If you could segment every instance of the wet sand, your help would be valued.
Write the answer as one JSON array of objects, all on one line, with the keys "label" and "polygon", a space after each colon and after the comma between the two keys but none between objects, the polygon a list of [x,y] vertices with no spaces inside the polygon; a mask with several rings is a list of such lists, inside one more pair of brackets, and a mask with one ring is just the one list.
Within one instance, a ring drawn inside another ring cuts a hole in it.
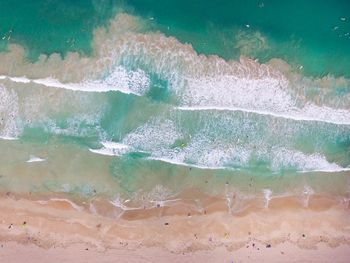
[{"label": "wet sand", "polygon": [[0,199],[0,218],[1,262],[93,262],[267,262],[348,262],[350,258],[350,212],[348,200],[339,200],[330,196],[318,196],[310,197],[308,207],[304,207],[303,202],[293,197],[278,198],[270,200],[268,209],[256,201],[248,202],[241,211],[230,212],[224,200],[217,197],[210,197],[193,191],[198,198],[193,200],[201,201],[201,210],[188,200],[191,192],[184,193],[182,201],[175,201],[150,208],[124,211],[101,198],[90,200],[84,200],[58,194],[53,198],[46,194],[17,195],[12,193],[3,193]]},{"label": "wet sand", "polygon": [[343,245],[333,248],[320,244],[317,249],[305,250],[291,244],[281,244],[269,249],[262,249],[242,248],[235,251],[229,251],[225,248],[216,248],[212,250],[204,250],[186,253],[175,253],[159,248],[121,249],[111,249],[104,251],[99,251],[82,244],[76,244],[64,248],[58,247],[47,249],[43,249],[32,244],[24,245],[13,242],[8,242],[1,247],[0,258],[4,262],[12,263],[23,262],[102,262],[106,263],[125,262],[135,263],[154,262],[217,262],[315,262],[341,262],[345,263],[349,262],[349,246]]}]

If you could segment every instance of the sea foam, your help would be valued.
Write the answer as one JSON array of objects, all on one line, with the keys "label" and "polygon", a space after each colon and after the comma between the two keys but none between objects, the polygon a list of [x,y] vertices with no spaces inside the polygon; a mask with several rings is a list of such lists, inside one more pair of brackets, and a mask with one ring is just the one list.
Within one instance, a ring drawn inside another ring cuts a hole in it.
[{"label": "sea foam", "polygon": [[140,70],[134,71],[128,71],[121,67],[117,67],[109,74],[107,78],[98,80],[91,80],[83,81],[79,83],[62,83],[57,79],[50,77],[39,79],[30,79],[26,77],[13,77],[2,75],[0,78],[1,80],[8,79],[14,82],[27,84],[29,83],[33,83],[46,86],[52,88],[60,88],[74,91],[97,92],[101,92],[118,91],[127,94],[132,94],[140,96],[144,94],[149,88],[149,83],[150,81],[148,77],[144,72]]},{"label": "sea foam", "polygon": [[31,155],[29,159],[26,161],[27,163],[42,162],[46,161],[46,159],[34,156],[35,155]]},{"label": "sea foam", "polygon": [[90,151],[97,154],[112,156],[119,156],[125,154],[129,149],[129,147],[127,145],[119,143],[108,141],[104,142],[101,142],[101,144],[105,147],[103,147],[99,149],[89,149],[89,151]]},{"label": "sea foam", "polygon": [[[25,83],[31,82],[52,87],[84,91],[102,92],[109,91],[120,91],[128,94],[145,95],[150,87],[150,79],[147,72],[167,81],[169,90],[175,107],[200,110],[213,109],[241,110],[296,120],[326,122],[350,125],[350,92],[340,98],[329,91],[339,86],[350,85],[347,79],[337,80],[330,77],[321,79],[302,77],[296,73],[279,70],[275,59],[273,63],[261,64],[256,61],[243,57],[238,61],[232,60],[227,61],[217,56],[205,56],[197,53],[190,45],[182,43],[175,38],[152,32],[141,32],[148,22],[137,17],[121,13],[111,20],[108,29],[102,28],[95,29],[93,45],[94,53],[90,58],[74,53],[69,53],[63,60],[59,55],[41,56],[37,62],[31,63],[25,60],[23,48],[12,44],[6,54],[0,54],[0,59],[4,64],[14,60],[19,61],[16,67],[10,68],[0,65],[1,78],[8,76],[13,81]],[[308,86],[321,91],[317,96],[308,95]]]}]

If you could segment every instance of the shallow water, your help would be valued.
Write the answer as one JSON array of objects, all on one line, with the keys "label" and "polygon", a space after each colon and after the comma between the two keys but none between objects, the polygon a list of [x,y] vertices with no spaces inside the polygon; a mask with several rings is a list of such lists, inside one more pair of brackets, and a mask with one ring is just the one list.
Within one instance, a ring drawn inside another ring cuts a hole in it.
[{"label": "shallow water", "polygon": [[301,196],[317,193],[344,196],[349,192],[350,156],[350,82],[347,76],[349,50],[345,48],[350,38],[334,36],[330,24],[340,25],[337,30],[347,31],[349,21],[343,11],[347,4],[340,1],[321,5],[312,11],[322,17],[332,11],[321,24],[309,18],[311,3],[287,4],[283,6],[274,1],[251,1],[246,5],[225,2],[213,8],[208,2],[201,6],[195,1],[189,4],[186,10],[181,2],[160,3],[132,1],[121,4],[112,1],[80,3],[42,1],[20,11],[4,1],[0,12],[7,12],[2,18],[2,45],[7,50],[0,53],[0,172],[1,188],[19,192],[64,192],[90,196],[96,193],[110,197],[136,198],[139,193],[150,193],[164,199],[191,188],[197,188],[210,194],[223,196],[235,192],[247,197],[291,194]]}]

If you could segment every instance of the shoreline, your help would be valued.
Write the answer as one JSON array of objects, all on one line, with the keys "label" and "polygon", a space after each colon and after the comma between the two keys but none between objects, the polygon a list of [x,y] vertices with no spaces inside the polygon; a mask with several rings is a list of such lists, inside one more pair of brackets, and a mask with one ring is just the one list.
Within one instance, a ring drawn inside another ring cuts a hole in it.
[{"label": "shoreline", "polygon": [[[8,252],[14,249],[28,252],[23,253],[36,253],[55,256],[56,251],[66,251],[78,260],[82,254],[72,252],[85,247],[96,256],[96,262],[113,255],[123,254],[122,262],[126,262],[129,257],[136,256],[140,253],[147,255],[151,262],[155,262],[153,251],[157,254],[171,255],[176,258],[190,261],[188,257],[198,257],[198,260],[209,251],[218,257],[214,262],[229,256],[240,255],[236,257],[249,262],[248,256],[252,259],[269,253],[281,256],[291,255],[291,251],[300,251],[300,263],[305,255],[314,254],[323,255],[324,262],[331,262],[335,255],[344,261],[350,257],[350,211],[348,203],[337,203],[330,197],[310,197],[309,208],[305,208],[296,199],[280,198],[270,200],[269,208],[259,207],[252,203],[239,213],[232,214],[216,199],[208,200],[204,211],[195,213],[194,209],[186,214],[184,212],[189,206],[184,209],[179,205],[157,207],[143,211],[129,210],[122,216],[118,215],[117,208],[113,209],[113,205],[101,202],[99,209],[100,214],[95,214],[87,208],[91,205],[81,199],[81,203],[58,197],[46,202],[41,201],[45,195],[16,195],[11,192],[0,196],[0,240]],[[11,261],[11,253],[1,252],[3,257]],[[94,262],[95,257],[89,260],[80,262]],[[60,262],[57,255],[53,262]],[[26,249],[34,245],[36,249]],[[164,260],[169,256],[164,256]]]}]

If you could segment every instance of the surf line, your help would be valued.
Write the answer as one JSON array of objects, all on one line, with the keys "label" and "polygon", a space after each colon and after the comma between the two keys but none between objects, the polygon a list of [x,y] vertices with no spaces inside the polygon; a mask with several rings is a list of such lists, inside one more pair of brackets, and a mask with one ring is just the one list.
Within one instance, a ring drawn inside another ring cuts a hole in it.
[{"label": "surf line", "polygon": [[22,77],[13,77],[2,75],[0,75],[0,80],[4,80],[7,79],[14,82],[26,84],[32,83],[45,86],[51,88],[58,88],[75,91],[92,92],[101,92],[118,91],[122,93],[128,94],[132,94],[137,96],[141,96],[140,94],[131,90],[127,88],[113,87],[113,88],[109,85],[105,85],[96,81],[85,82],[81,83],[63,83],[56,79],[51,77],[38,79],[30,79],[24,76]]},{"label": "surf line", "polygon": [[[328,120],[321,118],[305,117],[298,115],[289,114],[277,113],[270,111],[259,110],[242,108],[238,107],[227,107],[205,106],[177,106],[179,107],[175,107],[175,109],[183,111],[235,111],[253,113],[261,115],[266,115],[279,118],[288,119],[299,121],[310,121],[321,122],[340,125],[350,125],[350,119],[349,117],[349,121],[343,120],[345,121],[336,121]],[[297,109],[296,107],[294,112],[293,110],[291,113],[296,112],[303,113],[301,109]]]}]

